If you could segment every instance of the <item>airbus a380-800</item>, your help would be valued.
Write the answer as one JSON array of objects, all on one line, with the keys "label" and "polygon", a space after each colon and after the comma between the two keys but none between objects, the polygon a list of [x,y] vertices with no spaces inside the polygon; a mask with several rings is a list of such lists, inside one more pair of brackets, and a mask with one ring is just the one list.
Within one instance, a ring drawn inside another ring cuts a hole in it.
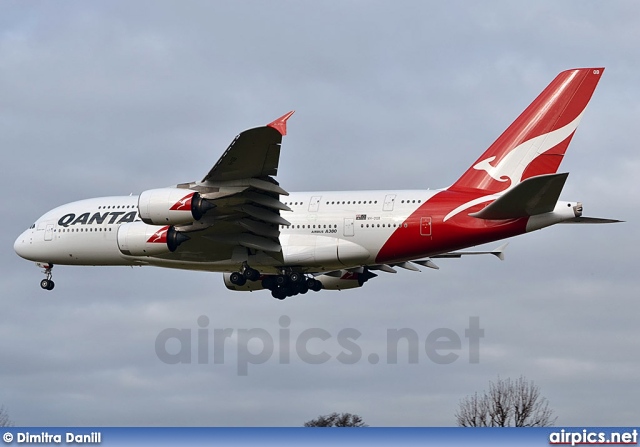
[{"label": "airbus a380-800", "polygon": [[52,271],[53,265],[141,265],[220,272],[228,289],[250,291],[268,288],[277,299],[323,289],[340,290],[358,287],[377,275],[373,271],[394,273],[397,267],[417,271],[419,266],[438,268],[432,259],[486,253],[502,257],[502,247],[489,251],[464,252],[459,250],[525,233],[560,223],[608,223],[616,220],[582,217],[582,203],[558,200],[568,173],[556,173],[604,68],[582,68],[561,72],[506,130],[450,187],[437,190],[333,191],[287,193],[275,179],[283,137],[291,111],[268,125],[241,132],[202,180],[142,192],[139,196],[103,197],[69,203],[47,212],[15,240],[15,253],[45,269],[41,288],[53,290]]}]

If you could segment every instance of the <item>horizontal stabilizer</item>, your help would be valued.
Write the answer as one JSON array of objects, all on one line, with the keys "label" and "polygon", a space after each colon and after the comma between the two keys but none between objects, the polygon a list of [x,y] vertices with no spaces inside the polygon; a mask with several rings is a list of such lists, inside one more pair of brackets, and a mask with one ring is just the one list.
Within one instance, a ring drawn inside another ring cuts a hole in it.
[{"label": "horizontal stabilizer", "polygon": [[619,223],[625,222],[624,221],[613,219],[600,218],[586,217],[575,217],[575,218],[567,220],[562,221],[561,223],[568,223],[595,224]]},{"label": "horizontal stabilizer", "polygon": [[559,198],[560,194],[568,176],[568,172],[559,174],[551,174],[532,177],[520,183],[501,196],[492,203],[480,211],[469,215],[476,218],[493,220],[506,219],[512,219],[525,217],[552,212]]},{"label": "horizontal stabilizer", "polygon": [[[504,251],[508,244],[508,242],[492,250],[488,251],[475,251],[455,252],[445,253],[437,255],[433,255],[432,258],[460,258],[467,255],[482,255],[489,254],[493,255],[497,257],[501,260],[504,260]],[[419,263],[419,261],[413,261]]]}]

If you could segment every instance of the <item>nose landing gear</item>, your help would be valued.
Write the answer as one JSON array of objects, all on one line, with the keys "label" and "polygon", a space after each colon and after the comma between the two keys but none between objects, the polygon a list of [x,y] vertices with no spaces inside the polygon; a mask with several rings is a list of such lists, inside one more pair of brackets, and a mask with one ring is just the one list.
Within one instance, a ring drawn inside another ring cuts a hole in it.
[{"label": "nose landing gear", "polygon": [[40,285],[42,289],[47,290],[53,290],[55,284],[52,278],[52,270],[54,266],[53,264],[42,264],[38,263],[38,265],[44,269],[43,272],[47,278],[41,280]]}]

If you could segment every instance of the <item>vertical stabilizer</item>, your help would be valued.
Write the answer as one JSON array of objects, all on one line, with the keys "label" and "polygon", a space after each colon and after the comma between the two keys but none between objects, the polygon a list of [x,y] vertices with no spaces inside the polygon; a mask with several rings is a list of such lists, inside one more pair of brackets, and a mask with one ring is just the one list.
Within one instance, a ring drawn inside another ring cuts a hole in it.
[{"label": "vertical stabilizer", "polygon": [[482,189],[492,193],[498,193],[514,186],[528,178],[540,175],[556,173],[588,103],[605,68],[581,68],[561,72],[483,154],[449,189],[454,190]]}]

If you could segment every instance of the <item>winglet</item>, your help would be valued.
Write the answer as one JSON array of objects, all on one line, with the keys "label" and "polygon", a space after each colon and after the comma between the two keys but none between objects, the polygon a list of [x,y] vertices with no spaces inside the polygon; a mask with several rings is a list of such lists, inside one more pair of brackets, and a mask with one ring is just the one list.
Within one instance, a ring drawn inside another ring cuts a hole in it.
[{"label": "winglet", "polygon": [[268,124],[267,126],[275,129],[280,132],[283,136],[287,134],[286,127],[286,123],[287,121],[295,111],[293,110],[292,110],[279,118]]}]

